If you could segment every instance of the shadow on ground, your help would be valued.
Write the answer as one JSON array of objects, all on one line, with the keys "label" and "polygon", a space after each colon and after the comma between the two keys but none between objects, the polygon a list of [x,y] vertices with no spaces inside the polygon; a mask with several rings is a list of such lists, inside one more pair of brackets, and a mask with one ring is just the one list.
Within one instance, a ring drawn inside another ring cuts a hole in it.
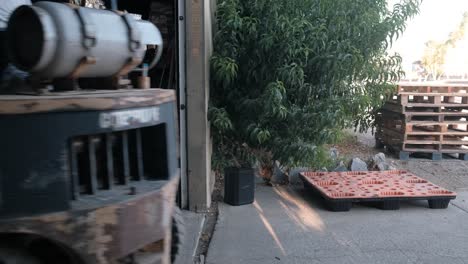
[{"label": "shadow on ground", "polygon": [[327,210],[321,198],[303,189],[301,185],[272,187],[257,184],[255,204],[235,207],[220,203],[218,223],[208,252],[207,263],[213,264],[246,263],[258,264],[263,263],[373,263],[466,263],[468,256],[468,231],[466,224],[468,217],[468,206],[465,200],[468,196],[465,192],[460,193],[458,199],[445,210],[437,210],[429,209],[426,201],[416,201],[402,204],[401,209],[396,211],[383,211],[368,205],[356,205],[348,212],[331,212]]}]

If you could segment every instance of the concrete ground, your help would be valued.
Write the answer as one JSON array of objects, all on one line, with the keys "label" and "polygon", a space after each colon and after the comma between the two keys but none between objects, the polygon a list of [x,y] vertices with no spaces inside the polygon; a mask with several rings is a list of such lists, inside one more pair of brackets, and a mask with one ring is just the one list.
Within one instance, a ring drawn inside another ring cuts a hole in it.
[{"label": "concrete ground", "polygon": [[201,232],[205,217],[205,214],[194,213],[189,211],[185,210],[181,211],[184,224],[184,229],[183,242],[179,250],[179,253],[176,259],[175,264],[187,264],[196,262],[195,257],[196,253],[196,249],[200,238],[200,232]]},{"label": "concrete ground", "polygon": [[[268,187],[257,181],[255,204],[236,207],[220,203],[218,223],[208,253],[206,264],[236,264],[240,263],[257,264],[291,263],[298,264],[328,263],[341,264],[352,263],[367,264],[386,263],[455,264],[468,263],[468,162],[451,159],[435,162],[425,159],[412,159],[408,161],[400,161],[390,154],[386,153],[388,159],[396,168],[408,170],[445,188],[458,192],[457,199],[452,201],[447,209],[429,209],[426,201],[417,201],[402,203],[400,210],[386,211],[357,204],[348,212],[330,212],[325,208],[321,198],[306,191],[297,177],[290,177],[291,186]],[[356,134],[356,141],[341,149],[348,158],[357,157],[367,160],[380,151],[373,148],[374,140],[371,134]]]},{"label": "concrete ground", "polygon": [[401,209],[396,211],[385,211],[374,208],[356,205],[348,212],[331,212],[326,210],[320,198],[305,191],[301,185],[270,187],[258,183],[256,187],[256,198],[254,204],[235,207],[220,203],[218,223],[208,253],[206,264],[230,264],[247,263],[252,264],[293,263],[335,263],[339,264],[352,263],[432,263],[437,264],[468,263],[468,192],[460,191],[456,200],[452,201],[447,209],[429,209],[426,201],[415,201],[402,204]]}]

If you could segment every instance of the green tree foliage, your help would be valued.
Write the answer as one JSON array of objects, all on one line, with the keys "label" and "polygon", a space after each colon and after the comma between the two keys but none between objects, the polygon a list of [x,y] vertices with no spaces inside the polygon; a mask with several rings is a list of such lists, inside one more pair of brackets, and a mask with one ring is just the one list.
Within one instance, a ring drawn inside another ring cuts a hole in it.
[{"label": "green tree foliage", "polygon": [[[386,50],[405,29],[405,22],[417,13],[421,0],[403,0],[389,9],[386,0],[253,0],[249,1],[235,0],[219,0],[217,14],[218,29],[215,35],[215,53],[212,59],[212,82],[210,116],[212,128],[215,167],[242,163],[233,161],[233,157],[249,157],[243,161],[259,160],[263,166],[271,166],[273,159],[289,166],[312,162],[320,145],[329,142],[344,128],[355,126],[365,130],[372,126],[372,111],[382,105],[383,99],[395,87],[388,84],[396,81],[404,74],[400,68],[401,58],[397,55],[387,55]],[[239,151],[253,155],[238,155]]]},{"label": "green tree foliage", "polygon": [[446,40],[442,42],[438,42],[433,40],[426,42],[426,48],[422,60],[422,64],[434,80],[439,79],[444,72],[443,68],[445,64],[446,57],[448,49],[455,46],[458,41],[464,38],[466,31],[466,26],[468,23],[468,12],[465,12],[460,23],[455,31],[451,32]]},{"label": "green tree foliage", "polygon": [[421,62],[426,71],[428,75],[430,75],[433,80],[437,80],[444,72],[443,68],[444,66],[448,47],[445,43],[441,43],[432,40],[425,43],[426,47]]}]

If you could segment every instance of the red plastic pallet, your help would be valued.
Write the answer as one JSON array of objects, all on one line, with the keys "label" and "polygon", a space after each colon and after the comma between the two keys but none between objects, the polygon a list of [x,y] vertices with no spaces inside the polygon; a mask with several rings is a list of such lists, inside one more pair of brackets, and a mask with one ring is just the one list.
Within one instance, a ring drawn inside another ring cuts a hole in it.
[{"label": "red plastic pallet", "polygon": [[445,189],[413,174],[403,170],[395,170],[391,171],[347,172],[304,172],[299,175],[304,183],[305,187],[315,190],[326,200],[329,207],[332,211],[349,211],[353,202],[377,202],[378,207],[387,210],[394,210],[399,209],[401,201],[408,200],[428,200],[430,208],[436,209],[447,208],[450,200],[456,198],[456,193]]}]

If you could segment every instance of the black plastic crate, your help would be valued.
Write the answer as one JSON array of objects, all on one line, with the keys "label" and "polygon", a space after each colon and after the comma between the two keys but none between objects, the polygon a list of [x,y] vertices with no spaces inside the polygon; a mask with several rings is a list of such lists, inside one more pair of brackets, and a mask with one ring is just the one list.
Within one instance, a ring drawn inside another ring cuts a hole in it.
[{"label": "black plastic crate", "polygon": [[224,197],[224,202],[231,205],[237,206],[242,205],[249,204],[253,203],[254,199],[255,185],[255,179],[254,170],[250,168],[226,168],[224,178],[224,188],[225,192]]}]

